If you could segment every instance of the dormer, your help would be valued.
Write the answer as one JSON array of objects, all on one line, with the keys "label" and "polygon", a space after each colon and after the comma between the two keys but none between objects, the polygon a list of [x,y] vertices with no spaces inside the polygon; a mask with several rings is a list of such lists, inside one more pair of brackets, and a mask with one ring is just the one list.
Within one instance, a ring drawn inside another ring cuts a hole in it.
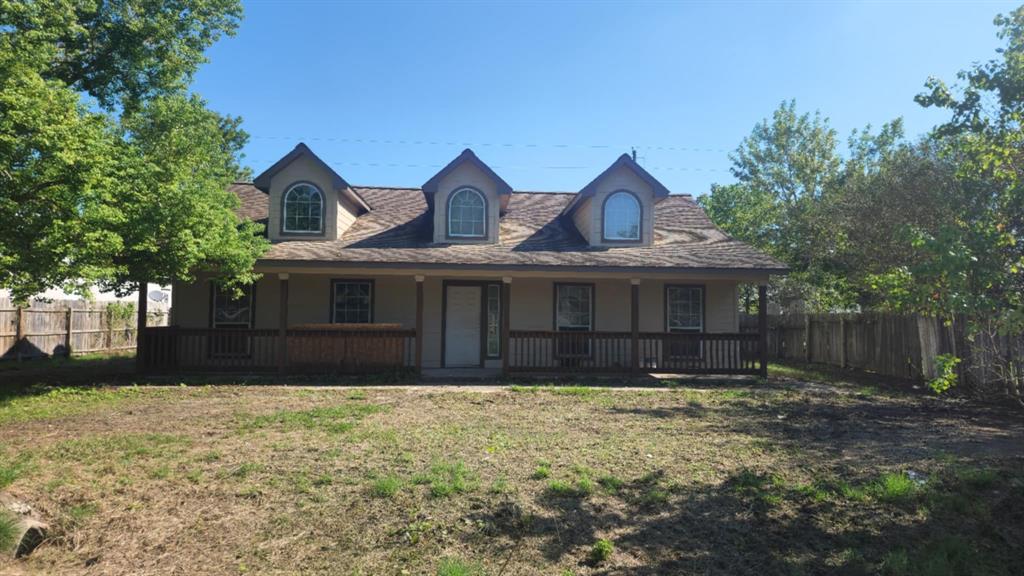
[{"label": "dormer", "polygon": [[470,150],[466,149],[456,158],[436,174],[421,187],[429,208],[433,213],[433,242],[438,243],[497,243],[499,234],[499,216],[506,210],[513,189]]},{"label": "dormer", "polygon": [[317,156],[304,143],[299,143],[293,150],[254,179],[254,186],[269,195],[268,237],[272,241],[297,240],[335,240],[343,234],[359,215],[368,212],[370,208],[345,180]]},{"label": "dormer", "polygon": [[591,246],[651,245],[654,233],[654,215],[655,205],[669,194],[668,190],[628,155],[623,153],[613,164],[577,193],[561,214],[571,219],[580,233]]}]

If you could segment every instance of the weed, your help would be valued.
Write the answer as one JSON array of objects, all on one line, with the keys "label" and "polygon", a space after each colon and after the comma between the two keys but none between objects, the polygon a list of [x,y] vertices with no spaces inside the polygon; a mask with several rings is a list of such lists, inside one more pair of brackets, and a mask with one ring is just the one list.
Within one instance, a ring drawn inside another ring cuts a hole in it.
[{"label": "weed", "polygon": [[91,503],[81,503],[72,506],[68,509],[67,514],[70,519],[72,524],[76,525],[80,524],[95,514],[98,510],[98,506]]},{"label": "weed", "polygon": [[428,472],[416,475],[413,479],[414,484],[429,484],[431,495],[435,497],[446,497],[456,494],[460,494],[475,490],[478,484],[477,476],[461,461],[455,462],[443,462],[435,463]]},{"label": "weed", "polygon": [[220,460],[221,456],[220,452],[214,451],[208,451],[199,456],[199,460],[206,463],[211,463]]},{"label": "weed", "polygon": [[531,474],[531,478],[536,480],[540,480],[549,478],[551,474],[551,470],[550,463],[546,462],[539,462],[532,475]]},{"label": "weed", "polygon": [[202,470],[197,469],[193,469],[188,472],[185,477],[187,480],[195,484],[197,484],[201,481],[203,474]]},{"label": "weed", "polygon": [[251,462],[245,462],[227,472],[227,476],[241,479],[247,477],[252,473],[262,470],[262,465]]},{"label": "weed", "polygon": [[359,390],[354,390],[347,395],[347,399],[352,400],[365,400],[367,397],[365,391]]},{"label": "weed", "polygon": [[614,551],[614,545],[610,540],[604,539],[598,539],[591,548],[590,557],[591,561],[595,564],[600,564],[605,562],[610,558]]},{"label": "weed", "polygon": [[393,498],[401,488],[401,479],[393,475],[387,475],[373,481],[370,485],[370,495],[376,498]]},{"label": "weed", "polygon": [[170,474],[170,466],[166,465],[161,465],[149,471],[149,477],[152,479],[158,479],[160,480],[168,478]]},{"label": "weed", "polygon": [[26,473],[30,466],[31,460],[30,456],[26,454],[22,454],[10,459],[0,453],[0,489],[5,488],[13,483],[13,482]]},{"label": "weed", "polygon": [[377,498],[391,498],[395,496],[401,488],[402,482],[397,476],[389,474],[385,476],[374,479],[371,483],[369,489],[370,495]]},{"label": "weed", "polygon": [[910,501],[917,495],[918,487],[916,483],[906,473],[888,473],[884,474],[869,487],[870,494],[876,499],[882,502],[891,503],[905,503]]},{"label": "weed", "polygon": [[18,518],[11,513],[4,507],[0,507],[0,553],[6,553],[13,549],[18,533]]},{"label": "weed", "polygon": [[318,477],[313,480],[313,485],[319,487],[328,486],[333,484],[333,479],[331,475],[325,473],[318,476]]},{"label": "weed", "polygon": [[484,576],[485,572],[477,563],[470,563],[457,558],[446,558],[441,561],[436,572],[437,576]]},{"label": "weed", "polygon": [[504,494],[508,493],[512,491],[511,487],[508,482],[508,480],[503,476],[496,478],[490,487],[489,492],[493,494]]},{"label": "weed", "polygon": [[571,497],[576,496],[576,491],[574,486],[570,482],[563,480],[551,480],[548,484],[546,490],[547,494],[554,497]]},{"label": "weed", "polygon": [[624,484],[622,480],[613,475],[607,474],[598,478],[597,482],[605,491],[611,494],[617,494]]}]

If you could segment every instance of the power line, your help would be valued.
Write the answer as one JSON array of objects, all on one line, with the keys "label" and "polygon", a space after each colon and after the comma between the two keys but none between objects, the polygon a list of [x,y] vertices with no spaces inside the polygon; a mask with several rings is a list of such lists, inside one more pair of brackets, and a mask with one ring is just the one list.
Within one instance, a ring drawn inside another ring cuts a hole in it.
[{"label": "power line", "polygon": [[[324,161],[331,165],[337,166],[383,168],[441,169],[445,164],[426,164],[383,162],[369,162],[335,161],[325,158]],[[564,165],[531,166],[521,165],[507,165],[495,164],[490,167],[496,170],[587,170],[598,171],[607,167]],[[663,166],[644,166],[646,170],[661,171],[700,172],[729,172],[729,169],[698,167]],[[269,165],[277,161],[279,159],[251,159],[247,157],[243,159],[243,163]]]},{"label": "power line", "polygon": [[[295,136],[250,134],[251,138],[263,140],[284,140],[293,142],[304,141],[315,142],[319,141],[358,144],[387,145],[419,145],[442,146],[485,147],[525,148],[564,148],[601,149],[630,149],[630,145],[596,144],[544,143],[511,143],[473,142],[433,139],[390,139],[368,138],[353,138],[326,136]],[[642,150],[650,150],[713,153],[728,153],[732,151],[723,148],[667,145],[640,145],[631,147]]]}]

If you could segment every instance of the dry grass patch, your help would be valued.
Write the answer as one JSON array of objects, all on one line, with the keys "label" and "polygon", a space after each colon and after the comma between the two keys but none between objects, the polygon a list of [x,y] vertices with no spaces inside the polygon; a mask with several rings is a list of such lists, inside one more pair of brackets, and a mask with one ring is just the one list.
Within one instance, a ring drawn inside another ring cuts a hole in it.
[{"label": "dry grass patch", "polygon": [[129,402],[86,399],[87,409],[70,409],[64,396],[12,398],[7,407],[32,406],[28,416],[1,424],[0,489],[31,505],[54,526],[54,537],[27,559],[1,568],[28,572],[269,574],[293,573],[410,574],[662,574],[917,573],[969,566],[977,574],[997,574],[1021,553],[1024,487],[1019,417],[961,403],[944,403],[921,397],[823,393],[823,387],[680,384],[661,390],[539,386],[493,390],[416,388],[314,389],[224,386],[124,393]]}]

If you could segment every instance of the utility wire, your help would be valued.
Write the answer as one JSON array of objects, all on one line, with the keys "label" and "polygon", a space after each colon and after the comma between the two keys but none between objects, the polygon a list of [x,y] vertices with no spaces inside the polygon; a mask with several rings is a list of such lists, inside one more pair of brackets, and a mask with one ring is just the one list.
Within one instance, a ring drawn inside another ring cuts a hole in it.
[{"label": "utility wire", "polygon": [[[617,148],[628,149],[632,146],[605,144],[527,143],[508,143],[474,142],[428,139],[419,139],[415,140],[405,139],[349,138],[344,137],[322,136],[290,136],[250,134],[251,138],[263,140],[309,141],[313,142],[318,141],[381,145],[420,145],[443,146],[484,147],[529,148],[573,148],[596,149],[612,149]],[[633,147],[637,149],[687,152],[730,153],[731,151],[724,148],[680,146],[643,145]]]}]

